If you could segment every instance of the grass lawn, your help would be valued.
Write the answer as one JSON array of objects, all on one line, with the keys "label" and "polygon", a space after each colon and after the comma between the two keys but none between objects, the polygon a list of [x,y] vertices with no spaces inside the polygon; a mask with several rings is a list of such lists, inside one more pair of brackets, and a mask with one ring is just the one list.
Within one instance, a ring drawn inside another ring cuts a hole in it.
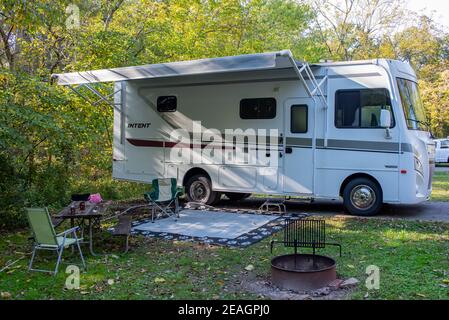
[{"label": "grass lawn", "polygon": [[431,199],[433,201],[449,201],[449,172],[435,172],[433,178],[433,184],[432,182],[433,189]]},{"label": "grass lawn", "polygon": [[[0,273],[0,289],[4,298],[17,299],[201,299],[258,298],[255,294],[241,290],[239,280],[247,276],[265,277],[269,276],[269,261],[272,256],[269,249],[269,238],[246,249],[236,249],[220,247],[211,247],[190,243],[174,242],[133,237],[132,249],[127,255],[118,253],[112,257],[87,257],[89,270],[81,275],[80,290],[64,290],[66,276],[63,264],[57,277],[39,273],[27,273],[26,268],[29,258],[30,247],[26,231],[13,233],[5,233],[0,240],[0,269],[8,263],[24,255],[22,260]],[[339,276],[344,278],[355,277],[361,281],[359,285],[347,298],[360,299],[449,299],[449,224],[377,219],[363,219],[347,217],[335,217],[327,220],[329,240],[340,242],[343,246],[343,257],[339,258],[336,248],[330,247],[320,252],[336,257]],[[366,278],[365,270],[368,265],[377,265],[380,269],[380,290],[370,291],[368,297],[364,284]],[[278,245],[275,254],[289,251]],[[115,242],[115,246],[119,245],[121,241],[106,239],[105,243]],[[246,271],[245,267],[251,263],[255,270]],[[118,251],[119,247],[107,247],[109,251]],[[49,267],[51,262],[43,263]],[[70,258],[70,253],[65,257]]]}]

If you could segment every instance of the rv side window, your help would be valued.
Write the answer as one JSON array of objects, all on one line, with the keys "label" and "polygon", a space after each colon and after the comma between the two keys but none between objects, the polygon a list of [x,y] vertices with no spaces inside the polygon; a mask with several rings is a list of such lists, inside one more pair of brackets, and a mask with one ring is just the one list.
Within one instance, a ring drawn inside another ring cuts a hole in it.
[{"label": "rv side window", "polygon": [[[335,105],[335,126],[338,128],[380,128],[380,115],[382,108],[392,112],[391,103],[388,91],[385,89],[361,89],[359,90],[340,90],[336,92]],[[393,116],[391,128],[395,125],[394,117]]]},{"label": "rv side window", "polygon": [[175,96],[159,96],[157,100],[157,108],[158,112],[175,112],[177,108],[177,97]]},{"label": "rv side window", "polygon": [[272,119],[276,117],[276,100],[273,98],[256,98],[254,99],[242,99],[240,102],[240,115],[241,119]]},{"label": "rv side window", "polygon": [[292,105],[291,108],[291,133],[306,133],[308,128],[307,124],[308,120],[308,106],[306,105]]}]

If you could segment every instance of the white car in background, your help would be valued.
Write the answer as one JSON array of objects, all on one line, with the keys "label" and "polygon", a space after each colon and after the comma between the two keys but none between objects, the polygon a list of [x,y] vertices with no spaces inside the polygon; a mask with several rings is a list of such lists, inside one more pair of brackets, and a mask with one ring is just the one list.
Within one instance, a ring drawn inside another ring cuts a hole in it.
[{"label": "white car in background", "polygon": [[435,161],[438,163],[449,163],[449,139],[436,139],[435,142],[436,152],[436,156]]}]

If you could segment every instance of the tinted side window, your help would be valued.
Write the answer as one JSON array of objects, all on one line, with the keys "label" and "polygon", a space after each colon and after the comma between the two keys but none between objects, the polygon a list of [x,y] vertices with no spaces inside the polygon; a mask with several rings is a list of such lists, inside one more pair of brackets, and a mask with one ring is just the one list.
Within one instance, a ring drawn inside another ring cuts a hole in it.
[{"label": "tinted side window", "polygon": [[240,115],[241,119],[272,119],[276,117],[276,100],[273,98],[256,98],[254,99],[242,99],[240,102]]},{"label": "tinted side window", "polygon": [[157,108],[158,112],[175,112],[177,108],[177,97],[175,96],[159,96],[157,100]]},{"label": "tinted side window", "polygon": [[[360,90],[341,90],[336,92],[335,107],[335,124],[337,128],[380,128],[380,115],[382,108],[392,112],[391,103],[388,91],[385,89],[362,89]],[[391,128],[395,125],[393,116]]]},{"label": "tinted side window", "polygon": [[308,129],[308,109],[307,105],[292,105],[291,108],[291,133],[306,133]]}]

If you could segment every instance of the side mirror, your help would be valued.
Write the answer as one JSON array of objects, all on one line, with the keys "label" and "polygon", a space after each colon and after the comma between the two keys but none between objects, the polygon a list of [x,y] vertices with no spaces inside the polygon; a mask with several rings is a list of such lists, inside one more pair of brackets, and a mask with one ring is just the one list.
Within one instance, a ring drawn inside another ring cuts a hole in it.
[{"label": "side mirror", "polygon": [[383,128],[390,128],[391,126],[392,120],[391,113],[389,110],[383,109],[381,110],[380,119],[380,126]]}]

